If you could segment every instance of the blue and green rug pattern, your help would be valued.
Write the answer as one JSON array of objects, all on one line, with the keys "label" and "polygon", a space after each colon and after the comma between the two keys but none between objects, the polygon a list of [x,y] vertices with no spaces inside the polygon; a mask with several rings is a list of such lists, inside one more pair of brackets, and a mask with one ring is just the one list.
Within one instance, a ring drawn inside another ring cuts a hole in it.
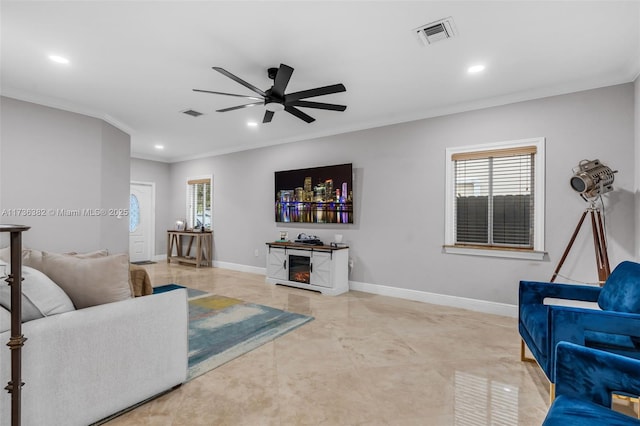
[{"label": "blue and green rug pattern", "polygon": [[[281,310],[232,298],[210,294],[198,290],[188,289],[189,297],[189,330],[188,335],[189,343],[188,380],[195,378],[227,362],[295,329],[312,320],[313,317]],[[154,293],[173,290],[184,286],[171,285],[154,288]],[[174,286],[168,289],[162,287]]]}]

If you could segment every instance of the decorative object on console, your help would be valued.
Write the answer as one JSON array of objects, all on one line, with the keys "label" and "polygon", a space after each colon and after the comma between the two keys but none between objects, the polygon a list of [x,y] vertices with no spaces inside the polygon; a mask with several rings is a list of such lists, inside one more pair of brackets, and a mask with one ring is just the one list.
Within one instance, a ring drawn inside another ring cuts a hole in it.
[{"label": "decorative object on console", "polygon": [[308,235],[304,233],[299,233],[295,241],[296,243],[314,245],[319,245],[321,246],[325,244],[316,236],[314,235]]},{"label": "decorative object on console", "polygon": [[353,222],[353,171],[352,164],[337,165],[275,172],[275,222],[323,223],[349,224]]},{"label": "decorative object on console", "polygon": [[244,98],[256,101],[248,104],[217,110],[215,112],[226,112],[264,104],[266,111],[263,119],[263,123],[271,122],[275,112],[283,110],[308,123],[316,120],[296,107],[311,108],[338,111],[344,111],[347,106],[301,100],[308,98],[347,91],[343,84],[337,84],[286,94],[285,91],[294,70],[292,67],[281,63],[279,68],[268,68],[268,77],[274,81],[273,87],[264,91],[243,80],[220,67],[213,67],[213,69],[240,84],[259,95],[248,96],[197,89],[193,89],[193,91]]}]

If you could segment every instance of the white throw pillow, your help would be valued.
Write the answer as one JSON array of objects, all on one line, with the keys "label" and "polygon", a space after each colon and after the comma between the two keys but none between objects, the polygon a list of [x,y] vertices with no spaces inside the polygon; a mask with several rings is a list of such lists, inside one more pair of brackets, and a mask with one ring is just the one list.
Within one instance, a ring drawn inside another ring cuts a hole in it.
[{"label": "white throw pillow", "polygon": [[127,253],[107,256],[100,256],[93,258],[83,258],[62,254],[43,252],[43,272],[61,287],[70,298],[77,309],[133,298],[133,292],[129,280],[129,259]]},{"label": "white throw pillow", "polygon": [[9,311],[2,307],[0,307],[0,333],[2,333],[10,329],[11,325],[11,315]]},{"label": "white throw pillow", "polygon": [[[33,268],[25,266],[22,270],[23,279],[22,284],[22,321],[24,322],[43,317],[75,310],[71,300],[59,286],[43,273]],[[11,310],[11,288],[4,279],[0,281],[0,305],[8,310]]]}]

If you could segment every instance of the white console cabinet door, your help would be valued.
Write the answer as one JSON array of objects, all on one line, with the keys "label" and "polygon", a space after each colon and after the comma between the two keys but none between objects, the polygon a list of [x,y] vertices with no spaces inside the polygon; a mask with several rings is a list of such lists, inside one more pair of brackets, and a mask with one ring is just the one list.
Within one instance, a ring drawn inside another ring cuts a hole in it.
[{"label": "white console cabinet door", "polygon": [[310,284],[329,288],[333,287],[332,278],[332,270],[331,253],[314,251],[311,258],[312,270],[310,278]]},{"label": "white console cabinet door", "polygon": [[287,257],[286,250],[278,248],[271,247],[268,255],[267,276],[276,279],[284,280],[288,280]]}]

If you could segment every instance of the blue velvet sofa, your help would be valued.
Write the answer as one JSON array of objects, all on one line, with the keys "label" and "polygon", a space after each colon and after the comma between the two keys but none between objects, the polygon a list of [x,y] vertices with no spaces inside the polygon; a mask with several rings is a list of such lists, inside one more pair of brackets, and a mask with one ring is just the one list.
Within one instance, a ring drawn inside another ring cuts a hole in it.
[{"label": "blue velvet sofa", "polygon": [[[551,383],[555,383],[554,350],[559,342],[565,341],[622,355],[640,360],[640,264],[634,262],[624,261],[617,266],[602,287],[522,281],[519,287],[519,331],[522,338]],[[581,307],[553,306],[544,304],[544,298],[568,299],[573,301],[596,302],[601,310],[586,309]],[[524,343],[521,356],[524,360]]]},{"label": "blue velvet sofa", "polygon": [[639,396],[640,392],[640,360],[630,358],[561,341],[557,346],[555,367],[556,389],[556,397],[547,414],[542,426],[585,426],[596,425],[621,426],[625,425],[640,426],[640,420],[611,410],[612,393]]}]

